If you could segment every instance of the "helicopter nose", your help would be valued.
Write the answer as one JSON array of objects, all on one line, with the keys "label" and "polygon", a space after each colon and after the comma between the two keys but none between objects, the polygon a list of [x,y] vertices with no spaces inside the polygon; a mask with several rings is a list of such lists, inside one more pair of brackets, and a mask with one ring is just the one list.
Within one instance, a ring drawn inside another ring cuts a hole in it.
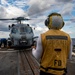
[{"label": "helicopter nose", "polygon": [[26,36],[25,35],[20,37],[22,38],[20,39],[25,39],[26,41]]},{"label": "helicopter nose", "polygon": [[20,43],[21,44],[26,44],[27,43],[26,36],[21,36]]}]

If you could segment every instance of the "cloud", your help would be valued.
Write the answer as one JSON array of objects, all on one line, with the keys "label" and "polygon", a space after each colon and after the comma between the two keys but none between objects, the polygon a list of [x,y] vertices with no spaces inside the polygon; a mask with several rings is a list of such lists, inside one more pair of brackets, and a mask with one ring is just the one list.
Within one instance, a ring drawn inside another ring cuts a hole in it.
[{"label": "cloud", "polygon": [[6,9],[6,8],[0,5],[0,18],[5,18],[6,14],[7,14]]},{"label": "cloud", "polygon": [[6,10],[8,14],[7,13],[7,17],[13,17],[11,18],[15,17],[26,16],[28,15],[25,13],[23,9],[13,6],[9,6]]},{"label": "cloud", "polygon": [[1,0],[1,4],[4,6],[9,6],[10,5],[15,6],[21,8],[26,7],[24,6],[28,6],[27,5],[28,0]]},{"label": "cloud", "polygon": [[[14,6],[4,7],[6,6],[0,6],[0,12],[1,10],[0,15],[0,19],[4,19],[2,18],[6,19],[4,18],[8,19],[15,18],[22,16],[27,16],[27,15],[24,11],[23,9],[18,8]],[[8,25],[9,25],[15,22],[16,21],[12,21],[6,20],[8,21],[0,21],[0,30],[3,31],[8,31]]]},{"label": "cloud", "polygon": [[11,18],[23,16],[28,16],[27,13],[25,13],[23,9],[13,6],[7,6],[9,7],[1,6],[0,4],[0,18]]},{"label": "cloud", "polygon": [[7,6],[5,5],[9,5],[9,4],[6,0],[2,0],[0,1],[2,5]]},{"label": "cloud", "polygon": [[[51,13],[49,12],[58,12],[58,10],[61,14],[66,15],[70,15],[74,5],[73,5],[71,1],[73,0],[40,0],[42,1],[38,0],[36,3],[36,0],[30,0],[28,4],[29,4],[28,15],[31,16],[35,16],[33,15],[37,16],[42,15],[46,15],[43,13],[47,12]],[[63,3],[67,2],[66,3],[66,4]]]},{"label": "cloud", "polygon": [[71,21],[65,21],[65,26],[70,26],[72,24]]},{"label": "cloud", "polygon": [[9,32],[1,31],[0,32],[0,38],[8,38],[9,36]]},{"label": "cloud", "polygon": [[32,16],[35,15],[39,14],[39,15],[48,10],[49,8],[51,11],[53,4],[57,3],[54,1],[56,0],[38,0],[36,3],[36,0],[30,0],[30,2],[28,3],[30,6],[28,11],[28,15]]},{"label": "cloud", "polygon": [[45,26],[41,27],[43,26],[39,27],[41,26],[37,26],[34,31],[34,35],[36,36],[41,34],[47,31],[49,29]]},{"label": "cloud", "polygon": [[73,34],[73,32],[69,30],[60,29],[63,31],[69,34]]},{"label": "cloud", "polygon": [[61,14],[67,16],[65,15],[70,15],[71,17],[71,13],[73,9],[73,5],[74,6],[72,3],[68,3],[64,5],[62,9],[61,11],[60,9],[60,12]]},{"label": "cloud", "polygon": [[12,24],[11,23],[10,24],[8,20],[8,22],[4,21],[2,21],[4,22],[0,21],[0,31],[2,31],[9,32],[8,25]]},{"label": "cloud", "polygon": [[16,7],[22,8],[26,6],[27,6],[27,4],[28,0],[19,0],[21,1],[17,0],[15,1],[13,1],[13,5],[18,6]]}]

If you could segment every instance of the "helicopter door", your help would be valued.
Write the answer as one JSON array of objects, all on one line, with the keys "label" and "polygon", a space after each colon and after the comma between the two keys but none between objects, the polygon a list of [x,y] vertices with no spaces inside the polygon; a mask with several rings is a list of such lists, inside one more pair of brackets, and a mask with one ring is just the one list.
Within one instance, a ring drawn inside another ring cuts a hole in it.
[{"label": "helicopter door", "polygon": [[15,40],[17,37],[18,33],[18,29],[14,27],[11,29],[11,37],[12,45],[18,44],[17,43]]}]

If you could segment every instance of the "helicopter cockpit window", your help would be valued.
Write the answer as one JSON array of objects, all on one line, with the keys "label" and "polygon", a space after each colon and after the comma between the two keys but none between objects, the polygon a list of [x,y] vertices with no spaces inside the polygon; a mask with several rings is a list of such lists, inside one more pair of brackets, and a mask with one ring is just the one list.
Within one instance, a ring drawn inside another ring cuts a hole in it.
[{"label": "helicopter cockpit window", "polygon": [[23,27],[21,27],[20,30],[21,34],[23,32],[25,32],[25,28]]},{"label": "helicopter cockpit window", "polygon": [[30,27],[27,28],[28,33],[31,33],[32,32],[32,28]]},{"label": "helicopter cockpit window", "polygon": [[11,33],[16,33],[18,30],[16,28],[12,28]]},{"label": "helicopter cockpit window", "polygon": [[30,27],[21,27],[20,30],[21,33],[27,32],[25,33],[31,33],[32,32],[32,28]]}]

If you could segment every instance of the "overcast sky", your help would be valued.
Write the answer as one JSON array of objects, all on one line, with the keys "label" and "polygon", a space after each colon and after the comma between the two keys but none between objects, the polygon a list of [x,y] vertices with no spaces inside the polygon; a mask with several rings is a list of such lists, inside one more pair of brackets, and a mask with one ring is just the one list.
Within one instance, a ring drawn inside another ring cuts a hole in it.
[{"label": "overcast sky", "polygon": [[[48,30],[46,26],[45,27],[44,22],[48,15],[53,12],[57,12],[61,14],[63,16],[65,23],[65,25],[62,30],[68,33],[69,35],[70,33],[71,38],[75,38],[75,0],[0,0],[0,19],[7,18],[12,18],[21,17],[19,16],[27,17],[33,19],[33,20],[27,22],[34,28],[35,27],[34,33],[35,35],[39,35],[44,32]],[[10,31],[8,29],[8,25],[10,25],[16,21],[0,21],[0,38],[4,38],[2,37],[6,38],[10,36],[9,35]],[[66,19],[68,20],[65,20]]]}]

